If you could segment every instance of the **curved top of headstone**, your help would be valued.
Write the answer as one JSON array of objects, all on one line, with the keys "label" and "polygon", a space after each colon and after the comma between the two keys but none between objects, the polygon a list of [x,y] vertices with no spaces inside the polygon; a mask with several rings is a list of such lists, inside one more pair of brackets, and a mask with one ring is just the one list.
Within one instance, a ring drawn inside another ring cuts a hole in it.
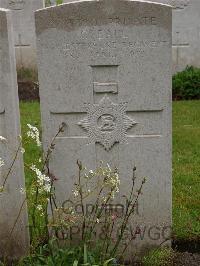
[{"label": "curved top of headstone", "polygon": [[188,6],[191,1],[192,0],[152,0],[152,2],[160,3],[163,4],[172,6],[175,9],[184,9]]},{"label": "curved top of headstone", "polygon": [[[38,35],[45,30],[51,28],[63,29],[66,31],[71,31],[81,26],[92,26],[105,24],[106,20],[108,23],[112,22],[129,25],[130,24],[134,24],[134,18],[133,14],[137,14],[138,18],[139,16],[150,15],[154,11],[158,13],[158,14],[162,13],[163,19],[159,26],[168,27],[168,23],[165,23],[165,17],[168,18],[168,12],[171,10],[172,6],[161,3],[157,3],[148,1],[130,0],[83,0],[79,1],[75,1],[59,5],[38,10],[35,12],[36,18],[36,30]],[[119,20],[119,16],[127,17],[126,21]],[[139,25],[146,22],[141,20]],[[113,17],[117,16],[114,22]]]}]

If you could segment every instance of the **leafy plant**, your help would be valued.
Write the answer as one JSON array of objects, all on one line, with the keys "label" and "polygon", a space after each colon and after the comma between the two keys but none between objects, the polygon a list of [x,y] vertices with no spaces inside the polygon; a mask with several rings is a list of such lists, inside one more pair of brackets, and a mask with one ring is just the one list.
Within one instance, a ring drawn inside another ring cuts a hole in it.
[{"label": "leafy plant", "polygon": [[174,75],[173,78],[172,82],[173,92],[173,98],[177,100],[181,100],[183,99],[187,100],[192,99],[200,99],[200,69],[192,66],[187,66],[185,70]]},{"label": "leafy plant", "polygon": [[58,5],[63,4],[63,0],[56,0],[56,4]]},{"label": "leafy plant", "polygon": [[57,265],[62,266],[69,266],[67,265],[74,266],[107,266],[116,265],[114,259],[109,259],[105,261],[101,264],[99,263],[98,258],[95,257],[95,255],[88,251],[86,245],[83,250],[79,247],[73,248],[58,248],[55,244],[56,240],[51,240],[51,244],[45,245],[42,247],[38,248],[37,252],[19,262],[17,266],[26,266],[30,265],[35,266],[35,265],[40,266],[44,265],[53,266]]},{"label": "leafy plant", "polygon": [[[32,255],[22,261],[20,265],[66,265],[66,261],[71,265],[94,266],[101,265],[106,266],[116,262],[116,258],[121,259],[134,238],[131,234],[131,239],[124,239],[128,224],[134,213],[145,182],[143,178],[140,187],[135,191],[135,174],[136,168],[133,169],[133,175],[131,179],[131,186],[130,193],[120,198],[121,208],[119,212],[114,201],[119,190],[120,186],[120,180],[117,168],[111,168],[109,164],[100,163],[98,167],[94,170],[88,170],[82,165],[81,161],[77,160],[77,180],[75,180],[73,192],[69,199],[60,205],[56,201],[56,197],[55,182],[59,182],[59,178],[55,177],[50,171],[49,163],[53,152],[55,148],[55,140],[65,129],[65,124],[61,124],[57,132],[42,158],[34,158],[34,162],[30,164],[25,164],[26,168],[31,172],[31,181],[27,190],[22,189],[18,192],[24,194],[24,202],[28,201],[30,221],[31,245],[31,253]],[[38,149],[41,149],[40,133],[37,127],[27,124],[28,129],[27,138],[34,141]],[[10,172],[19,152],[25,152],[20,138],[19,147],[0,191],[4,194],[4,189]],[[75,238],[71,231],[75,226],[77,230]],[[0,168],[5,163],[0,157]],[[1,135],[0,137],[1,142],[7,141]],[[20,212],[13,227],[13,230],[18,221]],[[81,212],[77,212],[77,206],[80,206]],[[88,213],[88,203],[91,209]],[[49,207],[52,215],[49,215]],[[69,207],[67,202],[71,204]]]},{"label": "leafy plant", "polygon": [[[124,195],[125,203],[126,208],[119,210],[116,207],[114,203],[114,199],[119,190],[120,181],[117,169],[116,168],[112,169],[108,164],[105,167],[102,161],[99,167],[94,170],[87,171],[83,166],[81,162],[77,160],[78,170],[78,175],[77,180],[74,185],[73,195],[67,202],[71,204],[68,207],[65,203],[59,207],[54,203],[56,199],[52,196],[51,204],[52,216],[49,226],[57,237],[65,242],[70,241],[73,246],[74,237],[71,233],[70,229],[76,227],[77,231],[76,238],[80,239],[79,245],[84,251],[83,263],[86,264],[89,258],[85,256],[88,254],[87,249],[92,252],[98,254],[98,260],[102,263],[110,258],[122,258],[126,250],[133,239],[129,239],[123,240],[124,235],[131,217],[135,212],[136,206],[144,184],[146,179],[143,179],[139,188],[134,194],[135,178],[135,172],[136,168],[133,169],[133,173],[131,190],[128,196]],[[76,208],[79,205],[81,209],[81,213],[77,213]],[[90,203],[90,212],[88,212],[87,203]],[[122,243],[125,245],[120,249]],[[121,198],[119,203],[123,202]]]}]

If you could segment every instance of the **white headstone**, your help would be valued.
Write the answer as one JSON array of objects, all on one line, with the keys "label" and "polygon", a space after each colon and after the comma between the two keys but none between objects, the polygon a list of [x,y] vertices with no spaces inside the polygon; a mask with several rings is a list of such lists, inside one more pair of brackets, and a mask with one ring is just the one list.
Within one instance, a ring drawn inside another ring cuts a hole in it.
[{"label": "white headstone", "polygon": [[12,10],[12,15],[14,30],[14,39],[16,51],[16,55],[17,67],[22,68],[20,67],[36,69],[36,47],[35,32],[34,11],[35,11],[44,7],[44,3],[43,0],[0,0],[0,7],[6,8]]},{"label": "white headstone", "polygon": [[165,3],[169,4],[173,6],[173,21],[172,25],[173,31],[173,43],[172,41],[173,47],[173,72],[181,71],[188,65],[192,65],[200,68],[200,26],[199,28],[200,20],[199,16],[200,12],[200,0],[151,0],[154,2]]},{"label": "white headstone", "polygon": [[[8,169],[13,161],[19,144],[20,126],[19,115],[18,94],[16,76],[15,59],[13,35],[11,27],[12,22],[11,17],[11,12],[4,9],[0,9],[0,52],[1,56],[0,69],[0,135],[7,139],[7,144],[0,142],[0,156],[5,162],[5,166],[0,168],[0,187],[3,186]],[[26,205],[24,201],[25,195],[20,194],[20,189],[24,187],[24,177],[22,155],[20,151],[9,176],[3,191],[0,194],[0,258],[4,256],[15,258],[25,255],[28,252],[29,244],[28,223]]]},{"label": "white headstone", "polygon": [[45,9],[36,12],[36,30],[41,104],[44,146],[46,147],[56,133],[59,126],[62,122],[66,123],[66,131],[56,139],[56,146],[50,165],[50,171],[60,180],[56,182],[57,200],[61,203],[69,197],[77,175],[76,160],[80,159],[88,169],[94,169],[101,160],[119,168],[121,178],[121,195],[126,195],[130,189],[133,166],[137,167],[138,183],[145,175],[148,181],[139,204],[139,214],[134,226],[138,225],[145,231],[143,241],[138,235],[134,242],[139,251],[153,245],[158,245],[164,241],[163,231],[171,224],[171,80],[171,7],[149,2],[114,0],[108,0],[94,1],[79,1]]}]

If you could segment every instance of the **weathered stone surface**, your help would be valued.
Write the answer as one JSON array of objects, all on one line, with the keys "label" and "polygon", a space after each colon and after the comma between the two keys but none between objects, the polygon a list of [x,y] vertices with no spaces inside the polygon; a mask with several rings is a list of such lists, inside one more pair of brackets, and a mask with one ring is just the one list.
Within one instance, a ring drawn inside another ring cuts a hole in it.
[{"label": "weathered stone surface", "polygon": [[199,47],[200,39],[200,30],[199,26],[200,20],[199,16],[200,12],[200,0],[151,0],[154,2],[164,3],[169,4],[173,6],[173,21],[172,25],[173,33],[172,41],[173,47],[173,72],[177,72],[182,70],[188,65],[192,65],[200,68],[200,45]]},{"label": "weathered stone surface", "polygon": [[[0,52],[1,56],[0,69],[0,135],[7,139],[7,143],[2,143],[0,140],[0,156],[5,162],[5,166],[0,169],[0,187],[2,187],[4,183],[6,174],[15,156],[19,143],[20,128],[19,117],[18,94],[16,77],[15,60],[13,34],[11,27],[11,12],[0,8]],[[24,187],[24,177],[22,157],[20,152],[9,176],[6,183],[4,191],[0,193],[0,257],[4,256],[8,256],[12,258],[15,258],[26,254],[29,246],[29,242],[28,225],[26,205],[24,202],[24,196],[20,193],[20,189]],[[20,208],[22,213],[19,216]],[[22,203],[24,207],[21,210]],[[18,221],[17,219],[18,215],[19,215]]]},{"label": "weathered stone surface", "polygon": [[[57,195],[57,200],[61,203],[69,197],[77,175],[76,160],[80,159],[88,169],[94,169],[101,160],[119,168],[121,176],[121,189],[120,196],[127,195],[130,188],[133,166],[137,167],[138,184],[145,175],[148,181],[139,204],[139,213],[134,224],[128,228],[128,238],[131,238],[131,228],[133,232],[138,224],[141,233],[137,233],[131,250],[141,251],[147,247],[161,244],[164,240],[171,223],[171,75],[171,7],[164,5],[147,2],[116,0],[103,0],[101,1],[80,1],[36,11],[36,30],[41,104],[44,146],[46,147],[56,133],[59,126],[63,121],[66,125],[65,132],[56,139],[56,147],[50,165],[50,171],[59,179],[56,183]],[[144,237],[142,241],[139,235],[144,233]]]},{"label": "weathered stone surface", "polygon": [[16,51],[16,59],[18,68],[24,67],[36,69],[36,47],[35,32],[34,11],[35,11],[44,7],[44,3],[43,0],[0,0],[0,7],[6,8],[12,10],[12,16],[14,28],[14,39]]}]

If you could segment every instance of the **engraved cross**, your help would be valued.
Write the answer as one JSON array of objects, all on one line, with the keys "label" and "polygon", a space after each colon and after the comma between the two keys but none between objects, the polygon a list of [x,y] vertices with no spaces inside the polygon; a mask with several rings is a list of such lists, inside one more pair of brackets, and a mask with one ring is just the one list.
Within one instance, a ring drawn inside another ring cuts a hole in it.
[{"label": "engraved cross", "polygon": [[117,70],[118,66],[93,66],[93,92],[94,98],[93,103],[85,103],[85,112],[80,112],[74,113],[53,111],[51,114],[54,118],[54,127],[63,122],[66,124],[66,129],[64,135],[57,138],[76,139],[80,139],[87,138],[87,144],[95,144],[99,143],[108,153],[117,142],[119,144],[128,143],[130,138],[154,138],[161,137],[162,133],[159,126],[159,122],[162,115],[162,109],[156,110],[128,110],[128,103],[124,102],[116,101],[116,97],[118,97],[118,93]]}]

